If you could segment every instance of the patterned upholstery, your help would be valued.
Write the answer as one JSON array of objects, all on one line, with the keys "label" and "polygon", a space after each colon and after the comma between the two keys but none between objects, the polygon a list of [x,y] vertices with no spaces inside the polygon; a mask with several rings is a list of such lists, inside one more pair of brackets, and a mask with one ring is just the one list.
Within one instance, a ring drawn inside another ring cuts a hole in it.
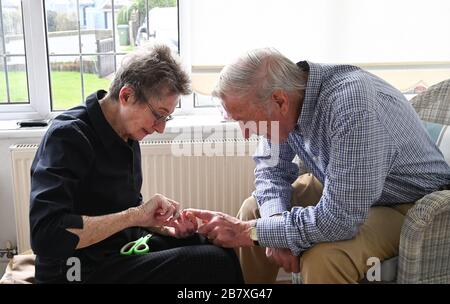
[{"label": "patterned upholstery", "polygon": [[[418,201],[408,212],[401,232],[397,278],[397,283],[450,283],[450,190],[444,190],[427,195]],[[411,100],[413,106],[423,121],[444,125],[450,125],[450,79],[431,87],[426,91]],[[449,148],[437,143],[444,155],[448,155],[450,151],[444,151]],[[440,138],[444,135],[441,131]]]},{"label": "patterned upholstery", "polygon": [[401,231],[397,280],[398,283],[450,283],[450,190],[446,190],[432,193],[419,200],[408,213]]},{"label": "patterned upholstery", "polygon": [[424,92],[414,97],[411,102],[416,111],[419,115],[422,120],[425,121],[432,122],[444,125],[450,125],[450,79],[448,79],[430,87]]}]

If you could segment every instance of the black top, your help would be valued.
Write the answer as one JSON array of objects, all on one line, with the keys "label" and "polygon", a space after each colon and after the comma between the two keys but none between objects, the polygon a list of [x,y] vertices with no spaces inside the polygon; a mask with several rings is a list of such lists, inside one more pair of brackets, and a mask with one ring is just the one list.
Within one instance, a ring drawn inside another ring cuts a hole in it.
[{"label": "black top", "polygon": [[69,232],[65,228],[83,228],[81,215],[96,216],[119,212],[140,204],[143,198],[140,192],[142,180],[140,147],[137,141],[123,141],[106,120],[98,102],[107,93],[101,90],[90,95],[86,101],[86,105],[81,105],[67,111],[55,118],[42,140],[31,167],[30,224],[32,249],[38,257],[36,261],[37,272],[44,258],[46,264],[65,262],[69,256],[79,257],[82,263],[95,262],[107,256],[117,254],[124,244],[139,237],[143,233],[140,228],[131,228],[121,231],[98,243],[83,249],[75,250],[79,237]]}]

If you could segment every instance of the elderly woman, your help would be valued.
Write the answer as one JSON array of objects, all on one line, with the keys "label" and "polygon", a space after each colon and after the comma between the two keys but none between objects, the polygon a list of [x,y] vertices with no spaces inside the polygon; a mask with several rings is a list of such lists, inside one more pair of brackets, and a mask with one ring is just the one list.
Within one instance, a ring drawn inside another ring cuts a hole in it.
[{"label": "elderly woman", "polygon": [[[164,45],[130,54],[117,72],[108,92],[100,90],[87,97],[86,104],[68,110],[56,118],[43,138],[31,168],[31,195],[30,218],[32,248],[36,254],[36,282],[49,283],[81,282],[86,283],[242,283],[242,275],[238,261],[233,250],[215,246],[194,232],[197,228],[196,221],[191,219],[188,214],[181,212],[179,203],[159,194],[155,195],[146,202],[142,202],[141,187],[142,183],[141,158],[139,143],[145,136],[154,132],[163,133],[166,122],[177,105],[180,95],[190,94],[190,83],[188,75],[182,70],[179,62]],[[154,233],[147,242],[149,252],[144,254],[128,249],[127,256],[120,252],[124,245],[149,234],[149,230]],[[72,261],[79,261],[79,274],[75,275]]]}]

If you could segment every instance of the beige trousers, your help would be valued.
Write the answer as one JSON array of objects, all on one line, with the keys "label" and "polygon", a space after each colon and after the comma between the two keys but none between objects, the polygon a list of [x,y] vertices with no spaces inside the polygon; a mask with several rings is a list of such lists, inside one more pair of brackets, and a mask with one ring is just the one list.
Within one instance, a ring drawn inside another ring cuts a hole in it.
[{"label": "beige trousers", "polygon": [[[367,260],[371,257],[377,257],[381,261],[398,255],[400,233],[406,212],[412,207],[412,202],[389,207],[379,206],[370,208],[368,220],[360,228],[358,233],[353,239],[341,241],[319,243],[302,253],[300,260],[302,283],[356,283],[364,278],[366,272],[371,265],[367,267]],[[266,257],[265,248],[261,247],[237,248],[237,250],[246,283],[274,283],[278,273],[279,267],[271,263]],[[293,184],[293,192],[291,202],[292,206],[298,205],[302,206],[315,205],[320,199],[323,187],[315,177],[308,173],[299,177]],[[258,219],[260,215],[255,198],[251,197],[245,200],[238,214],[238,218],[242,220]]]}]

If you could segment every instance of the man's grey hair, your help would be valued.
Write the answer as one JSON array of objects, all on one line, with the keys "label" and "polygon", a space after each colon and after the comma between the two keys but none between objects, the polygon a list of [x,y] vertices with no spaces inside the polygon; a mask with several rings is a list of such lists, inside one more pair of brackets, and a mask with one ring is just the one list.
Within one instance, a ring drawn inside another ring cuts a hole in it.
[{"label": "man's grey hair", "polygon": [[240,57],[234,62],[224,67],[221,72],[217,83],[212,93],[214,97],[222,98],[229,95],[241,98],[250,94],[254,94],[257,99],[255,102],[265,103],[271,95],[273,91],[278,89],[290,92],[299,92],[305,89],[306,79],[306,74],[293,62],[273,48],[262,48],[252,50]]},{"label": "man's grey hair", "polygon": [[128,55],[123,59],[121,67],[117,71],[109,89],[109,95],[115,100],[119,100],[119,93],[122,87],[127,86],[133,88],[137,102],[146,103],[148,98],[153,97],[162,98],[160,97],[177,94],[182,95],[187,95],[191,93],[190,80],[189,75],[184,71],[177,55],[173,54],[169,47],[164,45],[154,45],[151,47],[143,47]]}]

